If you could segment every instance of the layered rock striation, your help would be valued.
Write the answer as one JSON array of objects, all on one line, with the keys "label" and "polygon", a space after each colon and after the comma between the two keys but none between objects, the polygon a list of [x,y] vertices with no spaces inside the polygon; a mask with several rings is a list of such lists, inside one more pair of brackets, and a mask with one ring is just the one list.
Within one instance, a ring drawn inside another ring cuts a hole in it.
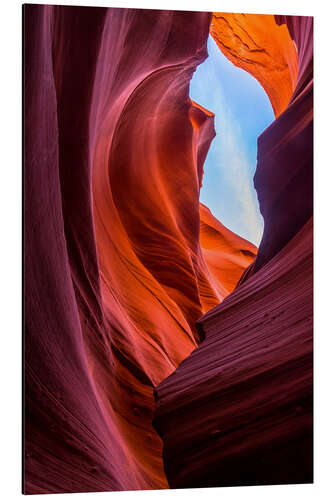
[{"label": "layered rock striation", "polygon": [[205,157],[214,134],[214,115],[189,99],[189,82],[196,68],[207,56],[206,44],[212,14],[204,13],[26,5],[24,9],[24,119],[25,135],[24,202],[25,224],[24,244],[25,274],[24,304],[25,312],[25,436],[24,493],[50,493],[161,488],[169,487],[162,464],[162,442],[152,425],[155,386],[173,372],[179,364],[197,345],[199,338],[195,325],[196,320],[222,300],[236,285],[243,272],[255,258],[256,248],[224,227],[198,201]]},{"label": "layered rock striation", "polygon": [[[307,483],[313,480],[312,358],[313,302],[312,276],[313,232],[312,224],[313,102],[313,18],[277,16],[274,22],[288,31],[297,48],[297,81],[294,80],[294,64],[284,66],[291,74],[283,80],[291,82],[287,96],[280,75],[265,82],[266,68],[272,68],[269,49],[259,43],[263,30],[256,31],[257,19],[244,15],[213,14],[212,33],[222,50],[236,64],[247,69],[251,63],[251,72],[264,86],[278,117],[258,139],[258,163],[254,180],[265,224],[264,233],[256,260],[245,272],[237,289],[196,323],[203,341],[172,375],[157,386],[155,393],[157,407],[154,422],[163,440],[163,455],[166,473],[170,486],[175,488],[293,483]],[[281,85],[282,100],[276,99]],[[288,54],[283,51],[284,60],[290,61]],[[269,39],[269,29],[264,37]]]},{"label": "layered rock striation", "polygon": [[[204,13],[26,5],[24,9],[24,102],[25,152],[24,185],[25,426],[24,492],[49,493],[295,482],[312,481],[312,89],[312,18],[214,14]],[[223,52],[237,65],[252,73],[264,87],[271,100],[277,119],[258,139],[258,165],[254,180],[266,226],[259,250],[223,226],[199,200],[205,158],[214,134],[214,114],[189,99],[189,83],[195,69],[207,56],[206,45],[209,29]]]}]

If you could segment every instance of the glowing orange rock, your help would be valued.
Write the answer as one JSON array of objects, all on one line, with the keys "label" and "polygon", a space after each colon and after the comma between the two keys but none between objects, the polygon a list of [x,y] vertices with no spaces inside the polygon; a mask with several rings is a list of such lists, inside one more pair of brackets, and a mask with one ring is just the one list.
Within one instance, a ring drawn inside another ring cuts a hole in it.
[{"label": "glowing orange rock", "polygon": [[[176,369],[179,364],[197,346],[198,336],[195,324],[202,314],[218,304],[236,285],[241,274],[255,256],[255,248],[217,222],[207,209],[200,207],[199,196],[205,158],[214,134],[214,114],[188,98],[189,80],[198,63],[206,57],[206,41],[210,17],[202,14],[191,17],[202,29],[184,33],[182,23],[176,26],[174,16],[164,15],[164,29],[172,29],[175,38],[172,51],[161,56],[161,47],[155,43],[150,46],[150,39],[155,37],[150,14],[140,16],[131,27],[131,36],[140,32],[143,47],[149,46],[149,58],[143,59],[134,54],[131,66],[124,60],[121,74],[109,64],[113,32],[107,32],[101,46],[92,108],[98,110],[93,165],[94,220],[101,282],[103,309],[110,328],[106,338],[115,354],[113,369],[103,370],[101,393],[116,410],[115,417],[137,481],[145,487],[166,487],[161,460],[161,441],[151,425],[153,406],[153,388]],[[101,363],[99,358],[90,357],[94,377],[100,377]],[[192,52],[196,52],[195,59],[187,57]],[[214,228],[214,237],[210,235],[209,228]],[[185,19],[183,12],[178,20]]]},{"label": "glowing orange rock", "polygon": [[[199,195],[205,157],[214,134],[213,114],[189,100],[189,83],[195,69],[207,56],[206,45],[211,17],[209,13],[28,5],[25,9],[25,210],[26,214],[25,255],[26,268],[25,307],[26,400],[25,445],[28,454],[25,464],[25,493],[43,493],[164,488],[168,486],[162,463],[162,442],[152,426],[155,386],[173,371],[197,344],[196,320],[225,296],[248,263],[249,255],[240,258],[243,248],[249,248],[244,240],[235,238],[208,213],[201,209],[201,225]],[[223,259],[230,262],[237,255],[227,280],[219,267]],[[231,246],[229,260],[227,244],[228,239]],[[212,239],[209,226],[216,230]]]},{"label": "glowing orange rock", "polygon": [[[258,138],[257,166],[254,182],[265,224],[264,232],[252,270],[247,270],[240,286],[222,302],[198,320],[198,328],[203,341],[172,375],[155,388],[156,408],[154,424],[163,439],[163,452],[165,471],[171,487],[175,488],[273,484],[310,483],[313,479],[313,205],[313,17],[276,16],[276,22],[288,30],[297,47],[299,69],[296,86],[287,108]],[[222,15],[218,18],[220,46],[234,62],[255,75],[268,76],[272,62],[268,56],[272,47],[271,34],[279,31],[269,28],[273,21],[272,16]],[[285,85],[279,73],[262,83],[273,102],[275,98],[274,91],[281,92],[283,99],[278,102],[280,113],[286,105]],[[252,32],[254,21],[260,18],[264,23]],[[267,31],[267,43],[261,45],[263,30]]]},{"label": "glowing orange rock", "polygon": [[233,291],[244,270],[252,263],[256,256],[257,252],[257,248],[252,244],[231,231],[227,228],[217,219],[212,214],[208,208],[204,205],[200,203],[200,242],[204,257],[215,285],[223,297]]},{"label": "glowing orange rock", "polygon": [[223,53],[237,66],[245,70],[255,77],[264,88],[271,102],[276,117],[280,115],[287,106],[289,102],[296,85],[297,73],[297,49],[285,25],[278,26],[273,15],[221,13],[214,12],[210,29],[211,34]]}]

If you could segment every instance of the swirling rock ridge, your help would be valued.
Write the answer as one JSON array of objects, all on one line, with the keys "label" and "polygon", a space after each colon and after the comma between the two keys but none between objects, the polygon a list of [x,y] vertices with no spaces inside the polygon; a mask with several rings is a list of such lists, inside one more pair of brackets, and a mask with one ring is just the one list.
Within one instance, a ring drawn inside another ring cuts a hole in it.
[{"label": "swirling rock ridge", "polygon": [[31,5],[24,5],[24,251],[25,273],[24,298],[25,324],[24,338],[25,380],[24,492],[30,494],[164,488],[168,487],[162,460],[162,441],[152,425],[154,405],[153,391],[199,343],[196,320],[230,293],[258,252],[254,246],[225,228],[199,200],[205,158],[214,133],[214,114],[189,99],[189,82],[196,68],[207,56],[206,45],[211,18],[210,13]]},{"label": "swirling rock ridge", "polygon": [[[275,23],[287,27],[297,49],[297,79],[294,81],[294,65],[289,66],[291,73],[285,80],[293,83],[288,98],[281,103],[277,98],[281,77],[267,81],[267,94],[279,108],[275,108],[277,119],[258,138],[258,163],[254,180],[265,224],[263,237],[255,261],[245,272],[238,287],[221,303],[198,320],[197,326],[203,341],[177,369],[155,389],[156,407],[154,424],[163,440],[163,453],[166,475],[172,488],[299,483],[313,482],[313,260],[312,192],[313,188],[313,18],[276,16]],[[251,64],[242,51],[239,58],[232,46],[251,48],[247,43],[249,37],[256,46],[251,67],[252,74],[264,82],[270,65],[269,51],[264,53],[265,65],[263,72],[260,43],[262,32],[256,33],[256,21],[250,16],[247,33],[247,15],[213,14],[212,32],[222,50],[239,66]],[[224,26],[217,26],[220,19]]]}]

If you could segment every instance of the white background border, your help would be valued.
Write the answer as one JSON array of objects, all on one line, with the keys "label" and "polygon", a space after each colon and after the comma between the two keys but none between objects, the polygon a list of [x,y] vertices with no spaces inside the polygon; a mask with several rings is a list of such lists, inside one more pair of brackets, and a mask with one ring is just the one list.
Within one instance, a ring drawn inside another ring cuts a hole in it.
[{"label": "white background border", "polygon": [[[333,191],[332,157],[333,137],[333,96],[333,9],[330,1],[282,0],[263,1],[211,0],[153,0],[68,1],[26,2],[28,3],[56,3],[64,5],[87,5],[115,7],[135,7],[282,14],[315,15],[315,485],[310,485],[182,490],[143,492],[131,492],[66,495],[60,498],[104,498],[111,495],[112,500],[123,498],[127,500],[178,500],[182,498],[218,500],[221,496],[226,499],[246,498],[246,500],[304,498],[333,498],[332,427],[333,423],[332,398],[333,372],[333,329],[332,325],[333,297],[332,287],[333,279]],[[22,210],[21,187],[21,131],[22,127],[21,106],[21,63],[21,2],[14,0],[1,1],[1,60],[1,96],[1,185],[0,208],[1,222],[0,269],[1,273],[0,300],[1,313],[0,326],[1,339],[0,360],[1,403],[0,442],[0,496],[6,500],[15,499],[21,496],[21,272],[21,255],[22,241],[21,232]],[[47,500],[51,495],[42,496]]]}]

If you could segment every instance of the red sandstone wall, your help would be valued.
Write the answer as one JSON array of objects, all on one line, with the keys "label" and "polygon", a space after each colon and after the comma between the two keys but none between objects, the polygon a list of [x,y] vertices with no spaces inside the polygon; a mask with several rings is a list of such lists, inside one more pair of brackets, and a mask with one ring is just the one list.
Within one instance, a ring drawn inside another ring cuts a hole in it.
[{"label": "red sandstone wall", "polygon": [[[257,249],[222,226],[198,200],[204,160],[214,134],[212,113],[188,99],[188,84],[194,69],[204,60],[211,14],[42,6],[25,6],[25,416],[25,491],[29,493],[93,491],[156,488],[183,486],[311,481],[312,409],[312,215],[312,19],[264,16],[269,27],[264,38],[257,18],[235,16],[233,28],[223,26],[214,33],[218,15],[214,15],[212,32],[233,62],[249,63],[271,99],[278,119],[259,137],[255,182],[266,228],[256,261],[238,289],[220,304],[236,284],[244,269],[252,262]],[[199,334],[204,341],[180,367],[156,389],[157,409],[155,424],[163,438],[166,479],[163,469],[161,440],[152,426],[154,389],[197,346],[196,320],[210,309],[198,322]],[[272,62],[277,57],[280,77],[274,77]],[[287,28],[297,47],[297,82],[294,44],[288,36]]]},{"label": "red sandstone wall", "polygon": [[25,76],[25,346],[25,493],[68,492],[157,488],[168,487],[163,469],[161,440],[152,426],[154,387],[174,370],[197,344],[196,320],[228,294],[256,254],[256,248],[221,225],[205,207],[200,207],[199,196],[204,160],[214,133],[213,114],[190,100],[188,95],[189,81],[195,69],[207,56],[206,46],[211,16],[207,13],[40,6],[24,6]]},{"label": "red sandstone wall", "polygon": [[[312,366],[313,306],[312,262],[313,252],[312,202],[313,122],[313,18],[276,16],[277,24],[285,23],[297,48],[299,70],[295,89],[288,99],[283,100],[275,122],[258,138],[258,164],[254,179],[265,224],[264,234],[255,263],[245,273],[240,285],[225,300],[202,317],[197,324],[203,341],[172,375],[162,382],[155,390],[156,408],[154,424],[163,439],[163,452],[166,474],[172,488],[272,484],[313,482],[313,370]],[[212,31],[222,49],[231,60],[237,59],[237,64],[246,68],[249,62],[238,57],[237,51],[250,37],[253,43],[257,38],[252,17],[228,14],[229,23],[217,13],[213,19]],[[284,83],[274,78],[263,85],[274,103],[274,91],[284,91]],[[259,79],[258,59],[256,49],[250,72]],[[271,64],[265,52],[266,67]]]}]

